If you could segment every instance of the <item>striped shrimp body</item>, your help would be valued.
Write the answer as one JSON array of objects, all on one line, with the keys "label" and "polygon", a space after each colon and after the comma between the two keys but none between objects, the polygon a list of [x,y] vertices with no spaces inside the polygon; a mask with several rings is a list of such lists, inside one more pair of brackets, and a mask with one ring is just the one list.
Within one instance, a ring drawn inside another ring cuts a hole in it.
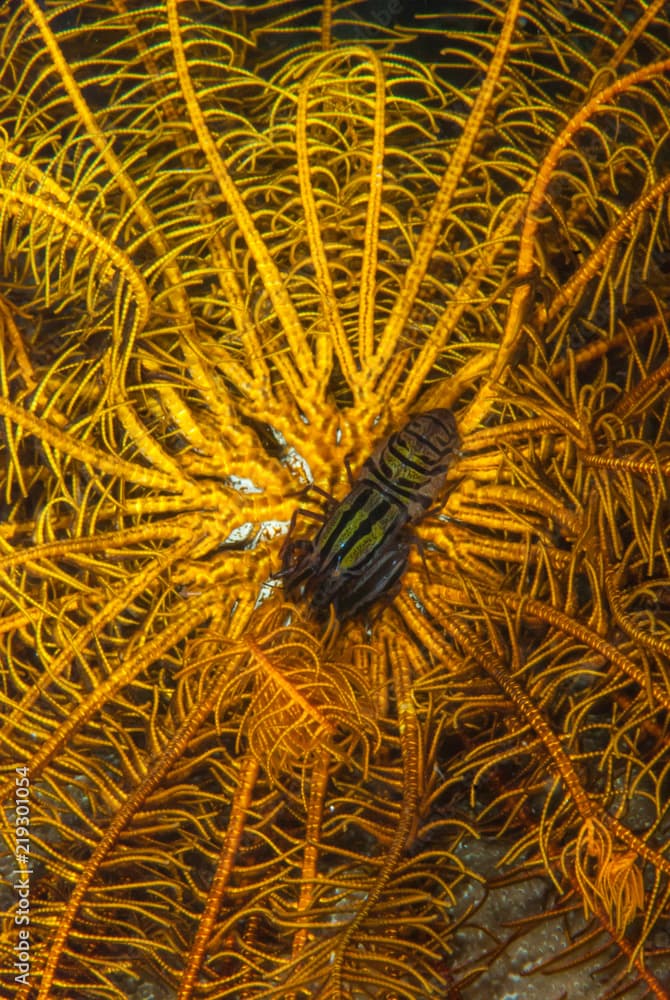
[{"label": "striped shrimp body", "polygon": [[331,509],[313,540],[291,539],[291,531],[282,551],[282,574],[287,595],[294,597],[303,593],[309,598],[312,610],[317,617],[326,617],[332,603],[336,619],[342,620],[359,614],[380,598],[391,599],[400,588],[400,580],[407,566],[412,535],[409,529],[424,517],[444,483],[444,476],[460,444],[455,420],[451,411],[440,407],[414,416],[402,428],[385,439],[365,462],[348,495]]}]

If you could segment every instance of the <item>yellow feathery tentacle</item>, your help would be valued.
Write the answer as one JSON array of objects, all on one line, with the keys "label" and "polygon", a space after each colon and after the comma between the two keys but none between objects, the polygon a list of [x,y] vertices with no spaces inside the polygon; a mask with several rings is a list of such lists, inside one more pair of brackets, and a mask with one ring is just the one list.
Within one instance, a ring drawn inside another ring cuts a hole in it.
[{"label": "yellow feathery tentacle", "polygon": [[294,397],[306,401],[310,396],[304,392],[306,384],[313,382],[316,374],[311,353],[307,344],[299,317],[283,285],[282,276],[270,256],[251,216],[237,190],[216,147],[199,104],[190,76],[179,25],[176,0],[166,0],[166,10],[177,70],[191,120],[201,146],[216,180],[233,213],[254,257],[264,285],[273,303],[294,357],[300,359],[301,371],[281,356],[275,357],[275,362]]},{"label": "yellow feathery tentacle", "polygon": [[[497,383],[504,375],[520,335],[530,295],[534,239],[538,224],[539,213],[548,185],[559,159],[573,137],[598,110],[613,98],[640,83],[663,74],[670,68],[670,60],[664,60],[636,70],[606,87],[590,98],[554,140],[540,167],[526,206],[524,225],[520,241],[517,270],[517,286],[511,300],[504,331],[490,375],[479,390],[475,399],[463,416],[462,425],[465,432],[477,426],[490,406]],[[607,252],[621,237],[638,213],[632,207],[622,220],[619,230],[606,236],[600,249],[594,256],[593,267],[589,264],[582,268],[579,279],[573,278],[573,292],[595,272]],[[663,194],[667,186],[667,179],[659,182],[641,201],[639,210],[643,210]]]},{"label": "yellow feathery tentacle", "polygon": [[406,273],[401,294],[397,298],[375,355],[374,362],[369,369],[368,378],[376,381],[390,360],[429,264],[432,252],[438,239],[446,215],[450,208],[454,192],[466,165],[469,154],[483,120],[490,106],[511,41],[519,11],[519,1],[511,0],[506,10],[498,41],[485,78],[471,111],[461,137],[453,153],[429,212],[411,262]]}]

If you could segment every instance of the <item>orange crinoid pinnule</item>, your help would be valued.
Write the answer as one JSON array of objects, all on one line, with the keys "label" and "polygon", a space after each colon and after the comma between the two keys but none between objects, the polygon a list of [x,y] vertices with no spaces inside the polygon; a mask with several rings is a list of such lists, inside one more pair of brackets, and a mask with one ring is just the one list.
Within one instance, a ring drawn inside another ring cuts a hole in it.
[{"label": "orange crinoid pinnule", "polygon": [[[466,1],[420,16],[401,3],[283,4],[163,0],[145,6],[121,0],[11,0],[0,7],[0,486],[0,748],[3,850],[0,979],[4,991],[30,998],[397,998],[506,996],[504,973],[576,998],[583,974],[588,997],[668,995],[666,930],[670,919],[670,765],[669,355],[670,27],[665,4]],[[282,589],[280,552],[295,509],[305,508],[294,538],[307,551],[324,511],[316,487],[340,503],[373,450],[420,412],[452,410],[460,441],[433,510],[421,520],[388,600],[373,600],[365,615],[313,615],[307,595]]]}]

